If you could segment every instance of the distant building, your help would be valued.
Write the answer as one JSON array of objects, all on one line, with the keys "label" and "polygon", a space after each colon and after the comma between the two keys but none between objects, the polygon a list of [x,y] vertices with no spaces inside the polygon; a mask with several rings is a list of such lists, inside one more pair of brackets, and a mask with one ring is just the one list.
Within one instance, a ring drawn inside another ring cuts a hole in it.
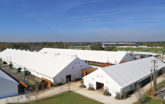
[{"label": "distant building", "polygon": [[124,43],[116,42],[108,43],[110,42],[106,43],[102,43],[102,47],[137,47],[140,46],[136,43]]},{"label": "distant building", "polygon": [[0,69],[0,98],[2,98],[14,96],[18,95],[18,83],[8,75],[2,71]]}]

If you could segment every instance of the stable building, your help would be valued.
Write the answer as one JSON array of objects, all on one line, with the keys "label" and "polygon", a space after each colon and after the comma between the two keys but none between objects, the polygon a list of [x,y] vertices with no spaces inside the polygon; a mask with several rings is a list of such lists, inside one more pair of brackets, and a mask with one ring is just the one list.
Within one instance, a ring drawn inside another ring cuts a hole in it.
[{"label": "stable building", "polygon": [[[149,57],[156,57],[157,58],[161,55],[151,52],[144,52],[130,51],[124,51],[127,52],[133,57],[136,59],[139,59]],[[122,52],[123,52],[123,51],[122,50]]]},{"label": "stable building", "polygon": [[79,59],[79,58],[75,56],[51,54],[42,53],[26,51],[24,50],[6,49],[0,53],[0,57],[4,63],[5,62],[11,65],[12,63],[12,67],[17,69],[21,69],[21,72],[24,71],[28,72],[42,79],[46,79],[51,81],[52,83],[52,84],[56,85],[60,83],[65,83],[67,82],[76,80],[81,78],[82,76],[82,70],[88,68],[90,68],[90,66],[83,61]]},{"label": "stable building", "polygon": [[115,65],[113,64],[118,64],[130,61],[134,60],[133,59],[127,52],[123,52],[111,51],[104,51],[88,50],[82,50],[70,49],[66,49],[50,48],[44,48],[40,50],[39,53],[46,53],[53,54],[57,55],[55,54],[66,55],[75,55],[86,62],[87,63],[91,65],[100,66],[104,67],[106,66]]},{"label": "stable building", "polygon": [[112,43],[108,42],[101,43],[102,45],[102,47],[112,47],[125,48],[130,48],[128,47],[132,48],[135,48],[139,46],[139,44],[138,43],[126,42],[110,42]]},{"label": "stable building", "polygon": [[157,59],[153,57],[148,57],[150,58],[146,58],[133,61],[116,65],[111,66],[107,67],[101,68],[91,73],[84,77],[83,78],[84,85],[88,88],[91,87],[95,89],[101,89],[106,90],[114,96],[119,95],[117,94],[123,95],[123,93],[127,93],[128,94],[134,91],[138,88],[143,86],[151,80],[151,69],[153,66],[153,65],[152,61],[155,60],[157,61],[156,66],[157,64],[157,75],[159,75],[162,73],[165,66],[165,64]]},{"label": "stable building", "polygon": [[0,100],[2,98],[14,96],[18,95],[18,82],[17,82],[8,75],[2,71],[0,69]]}]

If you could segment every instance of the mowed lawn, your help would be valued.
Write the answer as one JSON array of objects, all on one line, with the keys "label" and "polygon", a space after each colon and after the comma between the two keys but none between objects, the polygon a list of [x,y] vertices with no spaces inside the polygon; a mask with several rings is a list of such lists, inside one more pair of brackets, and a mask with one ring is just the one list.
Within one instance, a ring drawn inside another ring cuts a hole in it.
[{"label": "mowed lawn", "polygon": [[26,103],[27,104],[103,104],[101,103],[96,101],[88,98],[79,94],[72,92],[66,92],[59,94],[49,98],[38,101],[38,103],[34,102]]}]

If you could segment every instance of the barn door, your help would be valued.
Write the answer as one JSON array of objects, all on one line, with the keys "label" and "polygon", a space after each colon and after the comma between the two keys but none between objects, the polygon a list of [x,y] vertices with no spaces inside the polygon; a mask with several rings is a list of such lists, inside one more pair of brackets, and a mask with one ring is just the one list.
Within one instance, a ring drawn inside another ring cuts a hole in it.
[{"label": "barn door", "polygon": [[69,82],[71,82],[71,75],[66,75],[66,83]]},{"label": "barn door", "polygon": [[104,88],[104,84],[99,82],[96,82],[96,89],[98,90],[99,89],[103,90]]}]

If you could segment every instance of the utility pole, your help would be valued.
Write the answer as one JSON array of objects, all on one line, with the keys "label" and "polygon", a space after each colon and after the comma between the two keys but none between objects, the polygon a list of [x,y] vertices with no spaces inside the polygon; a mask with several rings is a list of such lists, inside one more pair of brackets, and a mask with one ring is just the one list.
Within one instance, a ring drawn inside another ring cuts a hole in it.
[{"label": "utility pole", "polygon": [[152,73],[153,69],[151,68],[150,72],[151,70],[151,78],[150,81],[151,79],[150,88],[150,92],[152,89]]},{"label": "utility pole", "polygon": [[156,65],[157,61],[155,60],[152,61],[154,65],[153,67],[154,71],[153,76],[153,96],[155,96],[156,92],[156,83],[157,85],[156,76]]}]

